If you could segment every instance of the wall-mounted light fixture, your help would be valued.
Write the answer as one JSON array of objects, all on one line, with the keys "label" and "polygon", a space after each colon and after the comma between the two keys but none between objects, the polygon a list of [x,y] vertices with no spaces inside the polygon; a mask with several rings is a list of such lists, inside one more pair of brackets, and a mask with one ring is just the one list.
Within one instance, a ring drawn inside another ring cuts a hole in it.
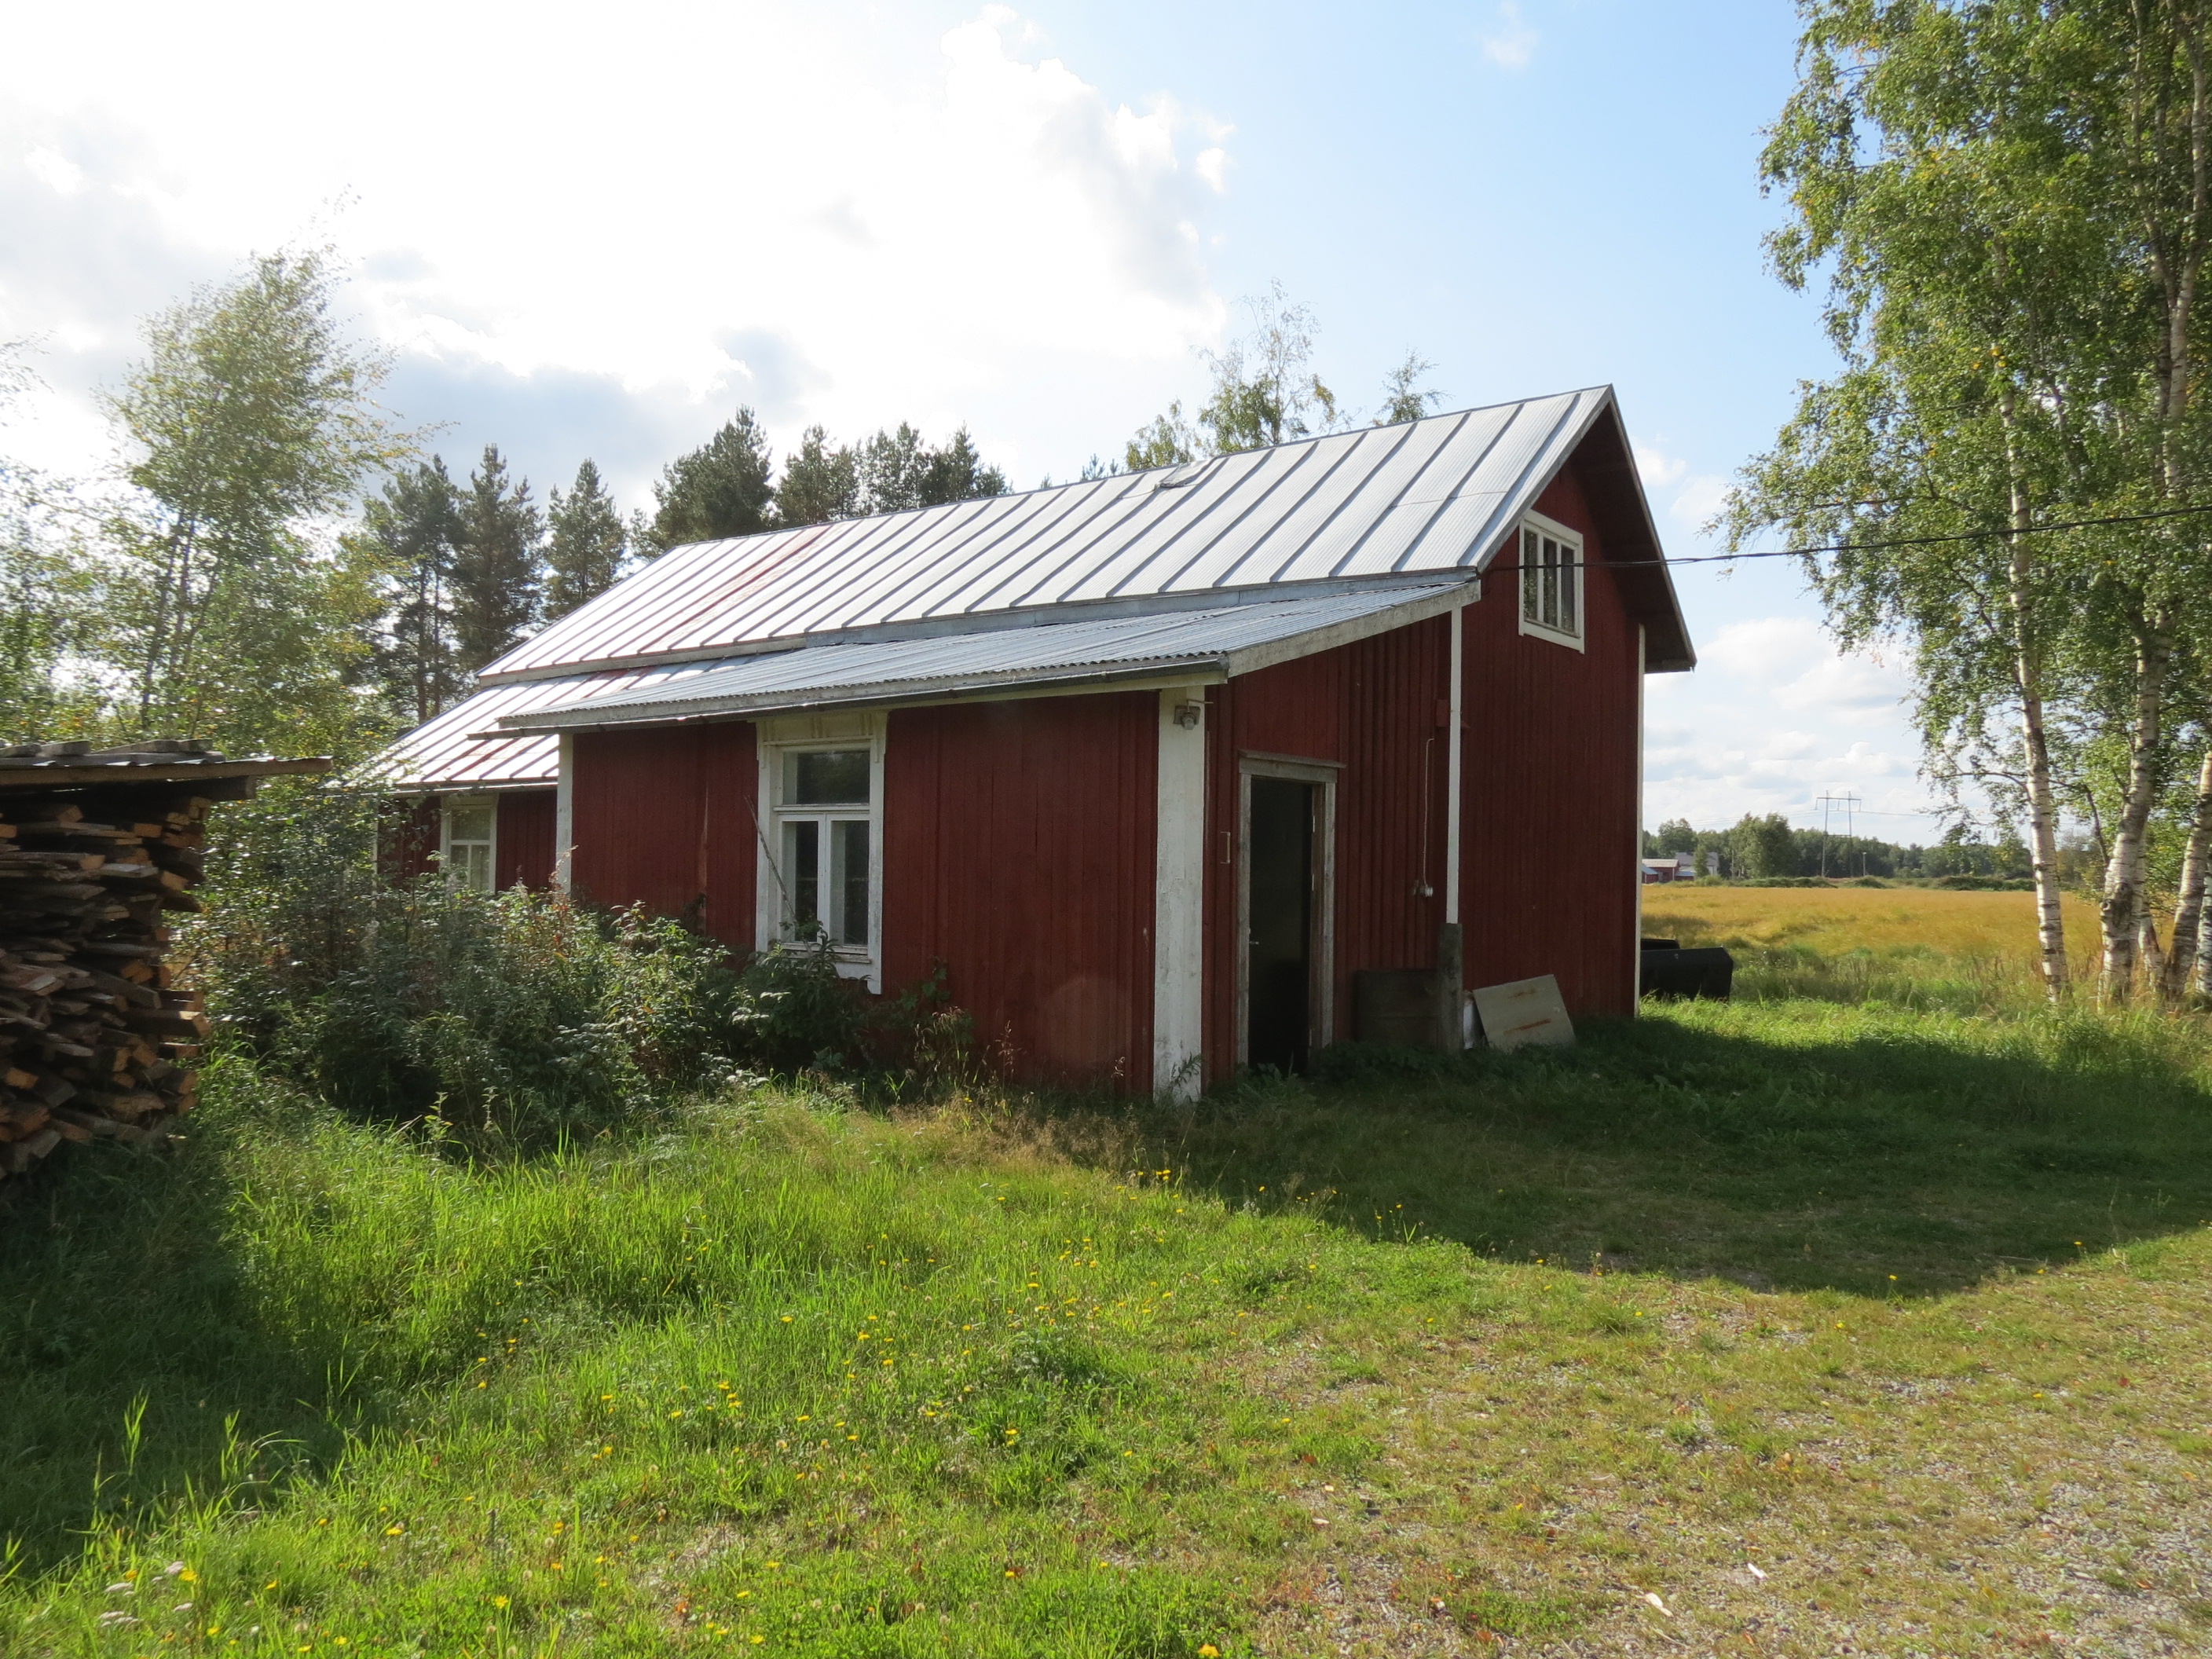
[{"label": "wall-mounted light fixture", "polygon": [[1194,729],[1201,724],[1203,712],[1203,704],[1193,702],[1186,702],[1177,705],[1173,712],[1176,723],[1185,729]]}]

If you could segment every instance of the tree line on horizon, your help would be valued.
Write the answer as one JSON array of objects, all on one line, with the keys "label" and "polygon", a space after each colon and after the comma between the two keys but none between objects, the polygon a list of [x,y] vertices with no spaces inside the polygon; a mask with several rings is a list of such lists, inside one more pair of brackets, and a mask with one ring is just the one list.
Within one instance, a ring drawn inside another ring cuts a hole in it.
[{"label": "tree line on horizon", "polygon": [[[2032,875],[2032,858],[2019,835],[2000,829],[1994,836],[1978,836],[1964,822],[1954,822],[1934,843],[1905,843],[1793,825],[1783,813],[1745,814],[1733,826],[1698,830],[1686,818],[1668,820],[1642,836],[1644,856],[1652,860],[1688,853],[1699,875],[1715,874],[1732,881],[1826,877],[1836,880],[1863,877],[1940,879],[1963,877],[2021,881]],[[2077,836],[2062,843],[2061,856],[2070,884],[2093,878],[2098,866],[2094,848]]]}]

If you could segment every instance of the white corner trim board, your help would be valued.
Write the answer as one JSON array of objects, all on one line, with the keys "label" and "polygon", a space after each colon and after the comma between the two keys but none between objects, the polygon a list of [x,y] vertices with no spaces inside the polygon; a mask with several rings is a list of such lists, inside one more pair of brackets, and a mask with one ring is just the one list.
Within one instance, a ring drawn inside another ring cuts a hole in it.
[{"label": "white corner trim board", "polygon": [[571,890],[573,856],[574,848],[574,740],[572,734],[563,733],[558,736],[553,881],[557,890],[564,894]]},{"label": "white corner trim board", "polygon": [[1201,1085],[1202,947],[1206,743],[1204,687],[1194,685],[1159,692],[1155,893],[1152,1091],[1161,1097],[1194,1099]]}]

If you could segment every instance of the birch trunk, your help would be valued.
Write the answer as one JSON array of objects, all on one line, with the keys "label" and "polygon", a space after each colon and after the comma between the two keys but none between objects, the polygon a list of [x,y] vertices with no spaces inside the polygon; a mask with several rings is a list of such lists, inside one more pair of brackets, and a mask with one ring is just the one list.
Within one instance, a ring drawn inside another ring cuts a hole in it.
[{"label": "birch trunk", "polygon": [[2125,1004],[2134,991],[2138,965],[2138,923],[2143,910],[2142,878],[2145,832],[2158,787],[2158,754],[2164,710],[2164,686],[2172,647],[2161,617],[2149,621],[2139,633],[2135,674],[2136,692],[2127,786],[2121,812],[2115,824],[2101,903],[2104,961],[2099,997],[2108,1005]]},{"label": "birch trunk", "polygon": [[[2027,793],[2029,812],[2029,841],[2037,903],[2039,954],[2048,997],[2055,1003],[2063,1000],[2069,988],[2069,965],[2065,943],[2057,833],[2057,811],[2042,690],[2043,684],[2033,586],[2034,555],[2027,534],[2015,534],[2009,550],[2008,594],[2013,635],[2014,669],[2019,694],[2022,738],[2027,765]],[[2015,439],[2014,393],[2008,386],[2001,402],[2009,478],[2011,526],[2018,532],[2032,527],[2031,507],[2020,466]]]},{"label": "birch trunk", "polygon": [[2212,895],[2208,895],[2205,906],[2200,910],[2198,919],[2199,934],[2194,984],[2198,995],[2212,995]]},{"label": "birch trunk", "polygon": [[2201,933],[2205,899],[2207,854],[2212,848],[2212,742],[2208,744],[2198,773],[2179,878],[2179,887],[2172,928],[2170,951],[2165,963],[2159,987],[2161,1001],[2170,1006],[2178,1005],[2187,993],[2192,971],[2202,976],[2203,951],[2212,945],[2212,938]]}]

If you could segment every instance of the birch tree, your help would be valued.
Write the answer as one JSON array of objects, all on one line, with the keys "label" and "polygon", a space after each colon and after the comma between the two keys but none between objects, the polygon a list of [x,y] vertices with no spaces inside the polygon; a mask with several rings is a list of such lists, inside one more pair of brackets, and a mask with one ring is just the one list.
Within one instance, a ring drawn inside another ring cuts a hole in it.
[{"label": "birch tree", "polygon": [[1809,562],[1833,627],[1848,645],[1897,636],[1913,652],[1919,725],[1938,772],[1994,786],[2014,798],[2025,819],[2036,888],[2042,975],[2054,999],[2068,988],[2057,840],[2059,809],[2047,720],[2052,654],[2070,621],[2076,550],[2064,539],[2032,533],[2039,520],[2076,518],[2097,495],[2089,446],[2071,416],[2096,366],[2081,343],[2098,337],[2106,258],[2097,219],[2068,170],[2070,137],[2045,86],[2071,39],[2031,9],[1813,0],[1801,46],[1801,78],[1761,158],[1765,183],[1788,195],[1792,216],[1767,245],[1777,275],[1795,289],[1828,275],[1827,328],[1845,366],[1835,380],[1802,387],[1798,409],[1771,451],[1747,467],[1725,520],[1733,546],[1775,528],[1803,543],[1869,544]]},{"label": "birch tree", "polygon": [[[2134,441],[2130,495],[2153,510],[2191,499],[2202,485],[2206,436],[2192,390],[2207,362],[2198,303],[2212,242],[2212,12],[2203,0],[2106,0],[2085,10],[2098,52],[2082,92],[2082,152],[2111,215],[2124,277],[2138,302],[2112,365],[2110,406]],[[2163,781],[2158,773],[2179,628],[2185,609],[2200,605],[2212,578],[2203,520],[2164,520],[2109,562],[2105,580],[2128,623],[2133,653],[2128,788],[2112,840],[2101,901],[2106,962],[2101,988],[2107,1000],[2124,1000],[2134,988],[2140,940],[2155,941],[2143,879],[2144,830]],[[2159,975],[2159,988],[2172,994],[2179,981],[2171,972]],[[2199,773],[2212,781],[2212,755]]]},{"label": "birch tree", "polygon": [[149,322],[146,353],[106,404],[129,453],[122,474],[132,490],[107,527],[121,567],[106,589],[107,647],[125,690],[126,717],[141,731],[205,737],[235,748],[282,742],[345,750],[366,711],[352,684],[380,607],[374,572],[329,532],[331,520],[363,477],[400,459],[409,446],[373,401],[386,364],[349,342],[333,308],[335,280],[319,252],[258,257],[234,282],[202,290]]}]

